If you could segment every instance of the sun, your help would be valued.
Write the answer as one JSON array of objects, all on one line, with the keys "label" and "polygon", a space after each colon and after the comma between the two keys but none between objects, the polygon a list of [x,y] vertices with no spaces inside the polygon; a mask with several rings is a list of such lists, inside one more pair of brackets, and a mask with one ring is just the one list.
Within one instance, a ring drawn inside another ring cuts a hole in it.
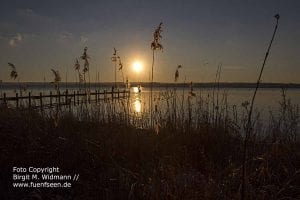
[{"label": "sun", "polygon": [[141,62],[139,61],[134,61],[133,65],[133,69],[136,73],[140,73],[143,69],[143,66]]}]

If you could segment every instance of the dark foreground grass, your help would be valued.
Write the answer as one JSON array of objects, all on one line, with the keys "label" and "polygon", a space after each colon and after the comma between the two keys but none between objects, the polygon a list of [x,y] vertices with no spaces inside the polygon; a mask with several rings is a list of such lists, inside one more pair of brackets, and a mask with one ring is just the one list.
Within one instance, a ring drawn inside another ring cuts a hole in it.
[{"label": "dark foreground grass", "polygon": [[[58,121],[51,117],[42,115],[35,111],[26,109],[16,110],[1,106],[0,117],[0,199],[161,199],[240,199],[241,185],[242,153],[243,138],[232,129],[204,124],[201,129],[195,129],[183,132],[170,126],[162,127],[158,136],[154,131],[141,129],[115,122],[101,122],[93,120],[79,120],[73,115],[69,113],[62,114]],[[299,199],[299,169],[299,142],[261,141],[249,141],[249,158],[247,162],[247,168],[246,195],[247,199]],[[79,180],[72,183],[72,188],[12,188],[12,169],[14,167],[59,167],[62,174],[80,174]]]}]

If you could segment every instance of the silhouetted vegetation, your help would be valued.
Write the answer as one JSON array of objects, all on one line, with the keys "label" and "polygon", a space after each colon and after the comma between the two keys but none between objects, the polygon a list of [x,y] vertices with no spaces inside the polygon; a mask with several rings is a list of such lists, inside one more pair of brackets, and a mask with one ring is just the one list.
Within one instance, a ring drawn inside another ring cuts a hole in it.
[{"label": "silhouetted vegetation", "polygon": [[[211,107],[213,103],[211,97],[200,95],[185,99],[183,113],[175,113],[174,106],[167,106],[165,111],[158,109],[153,116],[158,118],[160,122],[158,129],[148,129],[148,118],[128,113],[126,101],[118,103],[120,109],[113,110],[111,102],[103,102],[96,105],[90,110],[80,106],[73,113],[63,109],[40,113],[34,110],[20,108],[16,110],[1,106],[0,117],[0,140],[1,196],[5,199],[165,199],[239,199],[241,190],[241,179],[243,162],[243,131],[246,127],[247,117],[246,113],[237,119],[236,110],[230,108],[225,101],[220,101],[213,115]],[[253,122],[252,133],[247,144],[248,152],[246,184],[246,199],[266,199],[299,198],[299,192],[297,184],[299,177],[299,141],[297,137],[299,120],[299,108],[287,99],[283,89],[283,98],[280,104],[281,110],[278,115],[271,115],[269,126],[262,126],[261,120],[257,114]],[[11,170],[13,166],[59,166],[64,173],[80,173],[80,179],[69,189],[12,189],[11,184]],[[178,94],[168,90],[160,95],[160,99],[154,101],[156,107],[161,108],[162,104],[171,105],[175,99],[180,102]],[[181,107],[181,103],[175,106]]]}]

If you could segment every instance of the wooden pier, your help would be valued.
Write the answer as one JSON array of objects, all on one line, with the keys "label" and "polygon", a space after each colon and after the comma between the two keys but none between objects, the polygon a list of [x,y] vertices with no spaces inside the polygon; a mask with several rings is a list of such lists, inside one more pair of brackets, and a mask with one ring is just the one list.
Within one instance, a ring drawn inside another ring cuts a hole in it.
[{"label": "wooden pier", "polygon": [[4,92],[3,95],[0,99],[0,103],[7,104],[11,102],[17,109],[19,106],[34,107],[39,107],[42,109],[45,107],[63,106],[68,105],[72,105],[76,106],[84,103],[85,104],[96,103],[101,101],[105,101],[123,99],[130,97],[130,91],[126,89],[115,89],[110,91],[104,90],[103,91],[97,90],[89,92],[90,91],[69,91],[67,90],[63,92],[59,91],[54,94],[51,91],[47,94],[40,92],[39,95],[31,95],[31,91],[25,96],[21,96],[17,93],[15,93],[15,96],[8,96]]}]

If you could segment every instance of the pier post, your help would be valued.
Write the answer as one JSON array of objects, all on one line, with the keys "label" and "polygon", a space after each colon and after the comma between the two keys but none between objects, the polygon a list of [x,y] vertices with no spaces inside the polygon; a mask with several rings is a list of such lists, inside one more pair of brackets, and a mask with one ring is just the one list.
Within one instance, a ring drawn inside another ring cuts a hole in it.
[{"label": "pier post", "polygon": [[95,100],[97,104],[98,101],[98,92],[96,88],[95,93]]},{"label": "pier post", "polygon": [[74,107],[76,104],[76,93],[74,89],[73,93],[74,103]]},{"label": "pier post", "polygon": [[29,92],[28,95],[28,105],[30,109],[31,107],[31,92]]},{"label": "pier post", "polygon": [[77,103],[79,106],[80,101],[79,103],[79,91],[77,89]]},{"label": "pier post", "polygon": [[19,102],[18,93],[16,93],[16,105],[17,109],[19,106]]},{"label": "pier post", "polygon": [[43,101],[42,98],[43,100],[42,92],[40,92],[40,108],[42,112],[43,108]]},{"label": "pier post", "polygon": [[6,98],[6,93],[3,93],[3,102],[6,106],[7,103]]},{"label": "pier post", "polygon": [[65,103],[67,106],[68,102],[68,88],[65,93]]},{"label": "pier post", "polygon": [[58,106],[60,107],[61,102],[60,98],[61,94],[60,96],[60,91],[58,91]]},{"label": "pier post", "polygon": [[50,91],[50,107],[52,107],[52,91]]}]

